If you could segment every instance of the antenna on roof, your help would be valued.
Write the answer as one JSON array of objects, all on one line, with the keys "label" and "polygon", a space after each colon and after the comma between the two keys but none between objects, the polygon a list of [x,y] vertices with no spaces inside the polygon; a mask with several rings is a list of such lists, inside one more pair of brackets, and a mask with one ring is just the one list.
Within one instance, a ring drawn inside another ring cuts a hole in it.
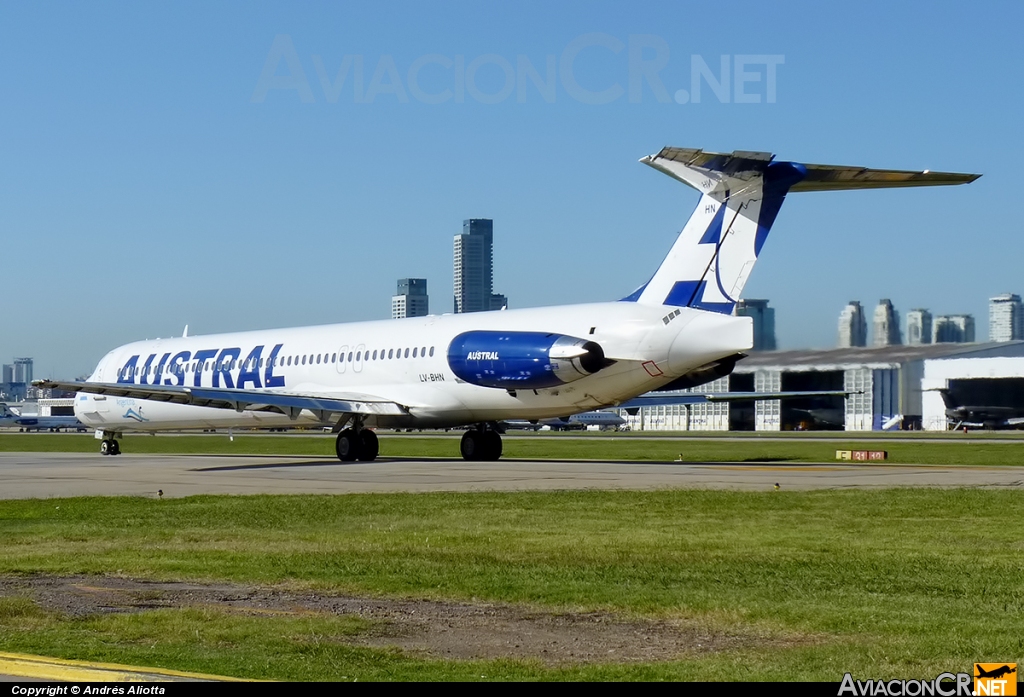
[{"label": "antenna on roof", "polygon": [[188,336],[188,325],[186,324],[183,331],[182,338],[187,338]]}]

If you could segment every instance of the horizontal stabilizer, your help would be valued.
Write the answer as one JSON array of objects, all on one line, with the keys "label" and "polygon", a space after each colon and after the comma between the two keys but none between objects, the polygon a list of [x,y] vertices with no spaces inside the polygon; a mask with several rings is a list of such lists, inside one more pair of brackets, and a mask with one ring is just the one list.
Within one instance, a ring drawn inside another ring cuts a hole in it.
[{"label": "horizontal stabilizer", "polygon": [[[796,192],[953,185],[973,182],[982,175],[974,174],[903,170],[873,169],[864,167],[797,163],[789,163],[805,171],[801,180],[789,186],[789,191]],[[715,180],[725,176],[737,179],[749,179],[765,171],[775,157],[772,153],[736,151],[730,154],[706,152],[702,150],[665,147],[658,154],[641,158],[642,162],[705,193],[710,189],[705,180],[709,177]]]},{"label": "horizontal stabilizer", "polygon": [[650,393],[636,397],[617,406],[620,408],[630,408],[656,406],[668,406],[692,404],[700,404],[712,402],[757,401],[796,398],[821,397],[846,397],[860,392],[841,390],[831,391],[800,391],[778,392],[736,392],[702,393],[685,392],[669,393]]}]

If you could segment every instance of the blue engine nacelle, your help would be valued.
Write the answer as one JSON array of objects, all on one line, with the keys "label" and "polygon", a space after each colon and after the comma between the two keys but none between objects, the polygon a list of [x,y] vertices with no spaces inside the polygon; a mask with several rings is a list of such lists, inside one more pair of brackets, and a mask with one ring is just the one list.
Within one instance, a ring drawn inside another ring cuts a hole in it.
[{"label": "blue engine nacelle", "polygon": [[559,334],[539,332],[470,331],[456,336],[449,346],[447,357],[449,366],[458,378],[475,385],[505,389],[537,389],[554,387],[583,378],[611,364],[605,357],[602,347],[595,342]]}]

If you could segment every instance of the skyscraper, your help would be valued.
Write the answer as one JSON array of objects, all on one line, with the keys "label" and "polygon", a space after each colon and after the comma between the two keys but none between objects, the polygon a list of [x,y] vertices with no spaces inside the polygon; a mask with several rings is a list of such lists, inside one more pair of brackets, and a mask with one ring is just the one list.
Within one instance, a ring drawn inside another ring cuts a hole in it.
[{"label": "skyscraper", "polygon": [[861,347],[866,346],[867,334],[866,319],[859,301],[851,301],[841,313],[839,318],[838,347]]},{"label": "skyscraper", "polygon": [[464,221],[462,234],[454,236],[454,312],[459,313],[475,312],[501,309],[507,305],[507,297],[493,292],[493,221],[489,219],[469,219]]},{"label": "skyscraper", "polygon": [[989,341],[1007,341],[1024,339],[1024,307],[1020,296],[1016,294],[1003,294],[990,298],[989,308]]},{"label": "skyscraper", "polygon": [[427,291],[427,279],[404,278],[397,281],[397,294],[392,297],[392,319],[398,319],[408,317],[417,317],[429,315],[429,305]]},{"label": "skyscraper", "polygon": [[14,373],[13,378],[13,382],[29,384],[33,381],[33,359],[30,357],[15,357],[13,367]]},{"label": "skyscraper", "polygon": [[775,350],[777,346],[775,332],[775,309],[768,307],[768,299],[747,299],[738,301],[734,311],[735,316],[745,316],[753,318],[753,350]]},{"label": "skyscraper", "polygon": [[913,345],[930,344],[932,340],[932,314],[926,309],[917,308],[910,311],[907,315],[907,345]]},{"label": "skyscraper", "polygon": [[872,342],[873,346],[888,346],[901,344],[899,315],[889,299],[881,299],[874,312],[873,319],[873,335]]},{"label": "skyscraper", "polygon": [[975,322],[972,315],[967,314],[963,315],[946,315],[937,317],[933,324],[933,338],[932,343],[973,343],[975,339]]}]

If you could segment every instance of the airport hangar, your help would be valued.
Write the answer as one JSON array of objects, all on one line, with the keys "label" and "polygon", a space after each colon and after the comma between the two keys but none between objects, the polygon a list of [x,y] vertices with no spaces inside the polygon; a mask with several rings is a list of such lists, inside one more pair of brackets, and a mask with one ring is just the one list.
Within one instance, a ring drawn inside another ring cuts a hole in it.
[{"label": "airport hangar", "polygon": [[[714,431],[774,431],[820,428],[853,431],[908,429],[947,430],[945,407],[938,389],[944,389],[975,404],[1024,405],[1024,341],[961,344],[949,343],[809,350],[753,352],[738,362],[730,375],[680,393],[812,391],[847,390],[855,393],[847,397],[703,403],[698,404],[645,407],[633,414],[620,410],[631,430]],[[832,417],[831,422],[813,418],[822,414]]]}]

